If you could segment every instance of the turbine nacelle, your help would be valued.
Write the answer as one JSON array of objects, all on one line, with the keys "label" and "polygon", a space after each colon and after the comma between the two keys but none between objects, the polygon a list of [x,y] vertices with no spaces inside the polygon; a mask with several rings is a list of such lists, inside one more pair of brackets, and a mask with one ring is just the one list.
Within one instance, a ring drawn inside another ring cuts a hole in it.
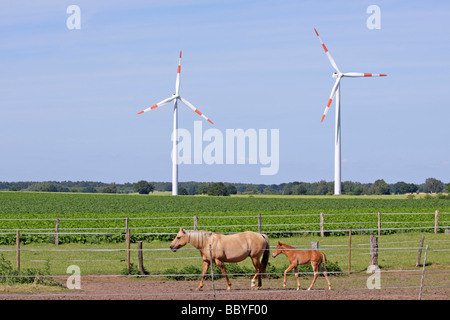
[{"label": "turbine nacelle", "polygon": [[336,79],[343,76],[343,74],[342,73],[334,72],[332,76],[332,78],[335,78]]}]

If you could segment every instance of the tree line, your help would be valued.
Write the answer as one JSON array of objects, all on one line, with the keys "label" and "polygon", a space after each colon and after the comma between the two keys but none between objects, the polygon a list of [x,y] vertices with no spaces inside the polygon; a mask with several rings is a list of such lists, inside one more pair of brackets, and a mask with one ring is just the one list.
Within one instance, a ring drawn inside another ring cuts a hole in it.
[{"label": "tree line", "polygon": [[[258,184],[215,182],[179,182],[178,195],[195,195],[199,194],[227,196],[233,194],[269,194],[292,195],[329,195],[334,193],[334,182],[321,181],[317,182],[293,182],[277,184]],[[75,182],[69,181],[19,182],[0,182],[0,190],[18,191],[59,192],[102,193],[133,193],[148,194],[157,191],[172,191],[172,184],[168,182],[154,182],[143,180],[134,183],[119,184],[114,182],[110,183],[86,181],[79,181]],[[427,178],[423,184],[408,183],[401,181],[389,185],[382,178],[372,183],[364,183],[348,181],[341,182],[342,194],[355,195],[374,195],[397,194],[432,193],[450,192],[450,183],[445,184],[440,180],[433,178]]]}]

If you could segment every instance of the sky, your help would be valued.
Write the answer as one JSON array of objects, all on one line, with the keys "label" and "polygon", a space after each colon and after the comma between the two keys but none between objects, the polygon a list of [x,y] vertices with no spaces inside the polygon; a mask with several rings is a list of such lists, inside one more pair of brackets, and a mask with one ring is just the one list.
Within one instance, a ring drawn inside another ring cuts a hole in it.
[{"label": "sky", "polygon": [[[0,2],[0,181],[100,181],[104,182],[171,181],[172,159],[173,104],[168,104],[142,114],[137,113],[172,95],[174,91],[179,54],[182,49],[180,94],[213,121],[213,126],[184,105],[178,104],[178,127],[191,134],[192,151],[195,141],[200,141],[199,150],[206,152],[213,140],[194,138],[194,126],[201,124],[202,132],[223,136],[223,159],[227,157],[226,130],[255,130],[259,142],[262,130],[278,130],[275,148],[278,152],[278,168],[268,175],[261,174],[261,168],[266,167],[260,155],[255,160],[250,157],[250,142],[243,163],[184,163],[179,165],[179,181],[215,181],[268,184],[296,181],[312,182],[334,180],[334,153],[335,107],[334,102],[322,124],[320,120],[334,83],[332,68],[314,31],[316,29],[342,72],[385,73],[388,77],[368,78],[344,78],[341,82],[342,181],[373,182],[379,178],[389,182],[421,183],[431,177],[450,183],[449,100],[450,3],[443,1],[356,1],[178,0],[148,1],[17,0]],[[374,17],[367,10],[372,4],[379,7],[379,29],[369,28],[367,21]],[[69,28],[74,12],[66,10],[71,4],[80,7],[80,29]]]}]

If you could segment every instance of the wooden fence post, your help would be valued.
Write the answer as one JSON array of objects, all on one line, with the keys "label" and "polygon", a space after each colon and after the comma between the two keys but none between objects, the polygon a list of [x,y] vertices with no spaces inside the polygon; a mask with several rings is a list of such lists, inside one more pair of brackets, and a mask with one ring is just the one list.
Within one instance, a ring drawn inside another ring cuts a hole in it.
[{"label": "wooden fence post", "polygon": [[435,213],[435,224],[434,233],[437,234],[438,230],[439,213],[439,210],[436,210]]},{"label": "wooden fence post", "polygon": [[378,212],[378,236],[381,236],[381,214],[382,213]]},{"label": "wooden fence post", "polygon": [[129,228],[129,218],[125,218],[125,232],[126,234]]},{"label": "wooden fence post", "polygon": [[130,229],[127,229],[126,236],[127,253],[127,269],[129,273],[130,271]]},{"label": "wooden fence post", "polygon": [[56,218],[55,223],[55,238],[54,240],[55,246],[58,246],[59,242],[59,218]]},{"label": "wooden fence post", "polygon": [[319,246],[319,242],[317,241],[311,241],[311,249],[314,250],[318,250]]},{"label": "wooden fence post", "polygon": [[195,215],[193,218],[194,220],[194,230],[197,230],[198,226],[198,216]]},{"label": "wooden fence post", "polygon": [[349,229],[349,243],[348,260],[348,273],[350,276],[351,270],[351,241],[352,231],[353,230]]},{"label": "wooden fence post", "polygon": [[370,238],[370,256],[371,254],[370,262],[370,266],[374,271],[378,264],[378,237],[373,235],[371,235]]},{"label": "wooden fence post", "polygon": [[323,212],[320,212],[320,233],[321,237],[324,237],[324,216]]},{"label": "wooden fence post", "polygon": [[18,230],[16,230],[16,256],[17,266],[17,270],[20,271],[20,231]]},{"label": "wooden fence post", "polygon": [[262,231],[262,219],[261,214],[258,214],[258,232],[261,233]]},{"label": "wooden fence post", "polygon": [[143,274],[144,274],[143,259],[143,250],[142,252],[143,246],[143,241],[139,241],[137,242],[138,254],[138,270]]},{"label": "wooden fence post", "polygon": [[423,285],[424,279],[425,269],[427,257],[428,245],[426,245],[425,251],[425,255],[424,260],[422,273],[421,280],[419,295],[419,298],[417,299],[421,300],[422,294]]},{"label": "wooden fence post", "polygon": [[424,240],[424,236],[423,234],[420,242],[420,246],[418,251],[418,255],[416,263],[416,266],[417,268],[420,264],[421,257],[423,246]]}]

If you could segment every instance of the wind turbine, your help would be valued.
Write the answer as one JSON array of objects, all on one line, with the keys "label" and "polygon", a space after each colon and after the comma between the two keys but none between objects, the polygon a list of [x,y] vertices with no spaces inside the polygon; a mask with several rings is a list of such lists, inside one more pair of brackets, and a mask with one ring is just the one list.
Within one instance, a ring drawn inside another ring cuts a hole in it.
[{"label": "wind turbine", "polygon": [[339,68],[329,52],[327,48],[320,37],[316,29],[314,28],[316,34],[319,39],[326,54],[332,66],[336,70],[333,74],[332,77],[336,79],[336,81],[333,87],[322,117],[321,121],[322,123],[329,109],[334,97],[336,97],[336,107],[335,130],[335,166],[334,189],[334,195],[341,195],[341,133],[340,110],[340,82],[343,77],[367,77],[386,76],[386,74],[359,73],[355,72],[344,73],[340,72]]},{"label": "wind turbine", "polygon": [[173,133],[172,137],[173,141],[172,160],[172,195],[178,195],[178,112],[177,103],[179,99],[182,102],[192,110],[212,124],[213,122],[203,114],[188,101],[179,95],[180,81],[181,62],[182,52],[180,51],[176,82],[175,90],[175,94],[168,98],[163,100],[160,102],[138,113],[139,114],[149,111],[168,103],[174,100],[173,117]]}]

